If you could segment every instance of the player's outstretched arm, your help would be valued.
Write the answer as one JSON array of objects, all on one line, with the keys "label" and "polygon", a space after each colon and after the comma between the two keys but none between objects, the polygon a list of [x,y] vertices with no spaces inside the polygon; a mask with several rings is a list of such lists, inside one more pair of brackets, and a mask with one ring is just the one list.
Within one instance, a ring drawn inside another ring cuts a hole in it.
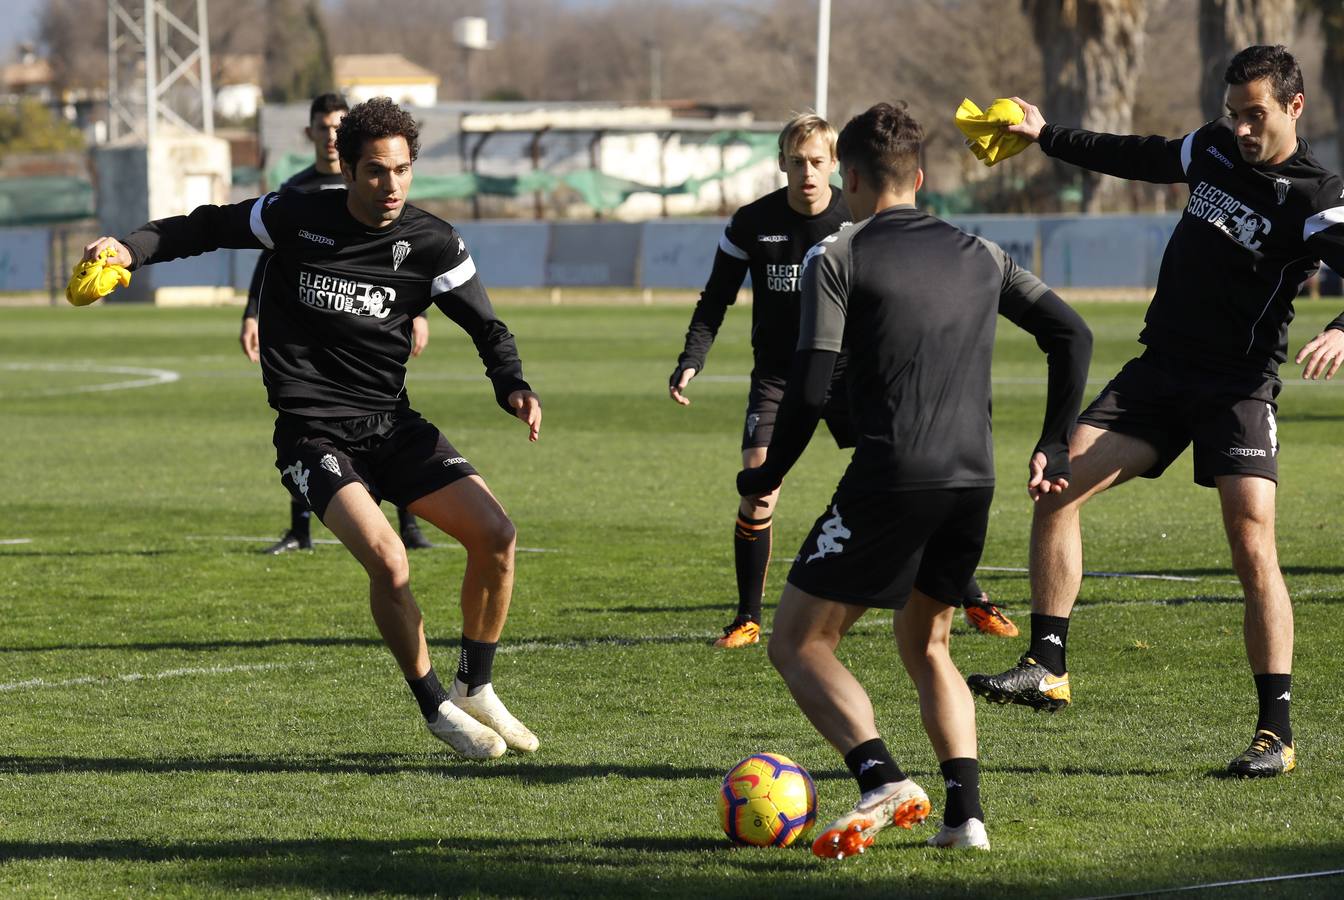
[{"label": "player's outstretched arm", "polygon": [[730,305],[734,303],[748,271],[749,266],[747,254],[734,243],[734,219],[727,227],[716,252],[710,275],[693,312],[685,338],[683,351],[669,380],[669,397],[680,406],[689,406],[692,402],[685,394],[685,389],[696,374],[704,369],[705,360]]},{"label": "player's outstretched arm", "polygon": [[1341,322],[1341,327],[1335,327],[1333,323],[1301,348],[1295,359],[1295,363],[1303,365],[1302,378],[1314,380],[1321,378],[1332,379],[1344,361],[1344,330],[1339,329],[1344,326],[1344,315],[1335,321]]},{"label": "player's outstretched arm", "polygon": [[530,390],[518,390],[509,395],[508,402],[517,417],[529,426],[529,442],[536,442],[539,438],[539,434],[542,418],[542,409],[539,397]]}]

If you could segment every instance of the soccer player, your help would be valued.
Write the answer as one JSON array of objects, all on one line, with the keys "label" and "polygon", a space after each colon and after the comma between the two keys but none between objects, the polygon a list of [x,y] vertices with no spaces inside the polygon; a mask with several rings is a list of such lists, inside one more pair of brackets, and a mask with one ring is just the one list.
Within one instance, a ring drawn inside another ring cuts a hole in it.
[{"label": "soccer player", "polygon": [[[350,107],[340,94],[328,93],[316,97],[310,105],[309,123],[303,130],[314,151],[314,163],[291,177],[278,189],[281,193],[292,190],[306,193],[323,190],[345,190],[336,145],[336,134],[341,120]],[[271,253],[263,250],[256,264],[249,288],[239,339],[244,354],[255,364],[260,361],[258,316],[260,295]],[[311,511],[305,503],[291,499],[291,525],[279,540],[261,552],[271,555],[302,549],[311,549],[310,519]],[[426,549],[432,547],[421,531],[414,515],[402,506],[397,506],[400,534],[407,549]],[[418,356],[429,341],[428,319],[418,315],[413,322],[411,356]]]},{"label": "soccer player", "polygon": [[[1227,767],[1236,776],[1271,776],[1292,770],[1296,761],[1290,719],[1293,613],[1277,558],[1274,527],[1279,442],[1275,415],[1294,297],[1323,258],[1334,267],[1344,266],[1344,181],[1323,169],[1295,132],[1304,104],[1302,74],[1293,56],[1283,46],[1252,46],[1236,54],[1225,71],[1227,114],[1178,139],[1097,134],[1046,123],[1039,109],[1021,100],[1025,121],[1010,130],[1037,142],[1047,155],[1121,178],[1190,185],[1191,196],[1166,248],[1140,341],[1146,350],[1128,362],[1080,417],[1069,448],[1073,476],[1064,492],[1041,496],[1034,509],[1030,561],[1032,605],[1030,646],[1014,668],[997,675],[971,675],[970,688],[993,701],[1055,711],[1072,700],[1066,661],[1067,630],[1082,576],[1081,507],[1093,496],[1136,477],[1156,478],[1193,442],[1195,483],[1217,489],[1233,564],[1244,594],[1244,640],[1260,706],[1253,740]],[[1300,350],[1305,378],[1332,377],[1344,358],[1344,314]]]},{"label": "soccer player", "polygon": [[[431,732],[468,758],[491,758],[511,750],[533,752],[537,738],[503,706],[492,686],[492,661],[508,612],[514,577],[515,528],[472,464],[411,407],[404,385],[413,318],[434,304],[473,338],[500,407],[527,424],[530,441],[538,439],[542,416],[540,401],[524,379],[513,336],[496,315],[460,235],[449,224],[405,203],[420,142],[414,117],[384,97],[355,106],[342,121],[336,139],[346,191],[288,192],[228,206],[200,206],[189,215],[149,222],[121,241],[105,236],[85,247],[85,259],[93,260],[107,246],[115,263],[132,268],[228,247],[260,247],[273,251],[260,299],[260,357],[269,403],[277,412],[274,440],[281,480],[295,498],[305,502],[367,570],[372,617],[410,687]],[[404,506],[461,542],[468,556],[461,591],[463,629],[457,677],[446,691],[431,665],[420,611],[410,590],[406,550],[376,504],[382,496]]]},{"label": "soccer player", "polygon": [[850,465],[798,553],[779,602],[767,653],[805,715],[842,756],[857,781],[861,797],[853,809],[824,829],[812,847],[818,856],[838,858],[863,850],[886,825],[913,826],[932,810],[925,791],[903,773],[880,737],[869,695],[834,653],[847,630],[870,608],[892,609],[896,644],[918,692],[922,720],[939,761],[948,794],[942,827],[928,843],[940,847],[990,847],[980,806],[974,702],[948,652],[951,622],[983,549],[994,482],[990,411],[990,364],[998,314],[1032,334],[1048,357],[1049,383],[1044,426],[1029,463],[1029,492],[1051,494],[1069,482],[1067,439],[1085,384],[1092,339],[1083,320],[1033,275],[1017,267],[999,247],[919,211],[913,204],[924,177],[918,163],[923,130],[902,105],[881,103],[848,122],[838,138],[838,151],[848,209],[861,220],[811,249],[803,264],[800,338],[773,435],[762,465],[739,473],[738,492],[749,499],[776,489],[806,446],[821,414],[843,340],[848,356],[846,379],[858,440]]},{"label": "soccer player", "polygon": [[[711,345],[748,272],[752,278],[753,299],[751,337],[754,359],[741,444],[744,467],[760,466],[772,435],[798,335],[800,266],[807,249],[848,222],[849,212],[839,192],[831,189],[830,178],[836,167],[834,127],[816,114],[802,114],[787,123],[778,138],[780,170],[786,175],[787,185],[737,210],[720,240],[710,276],[693,313],[682,353],[669,380],[669,396],[680,405],[690,406],[686,390],[692,378],[702,371]],[[772,520],[779,493],[777,489],[753,500],[741,499],[734,529],[734,556],[738,596],[737,614],[714,646],[736,649],[758,643],[761,631],[763,594],[772,545]],[[843,388],[844,358],[841,354],[823,415],[838,447],[855,445]],[[967,617],[979,629],[993,633],[1015,628],[975,585],[968,594]]]}]

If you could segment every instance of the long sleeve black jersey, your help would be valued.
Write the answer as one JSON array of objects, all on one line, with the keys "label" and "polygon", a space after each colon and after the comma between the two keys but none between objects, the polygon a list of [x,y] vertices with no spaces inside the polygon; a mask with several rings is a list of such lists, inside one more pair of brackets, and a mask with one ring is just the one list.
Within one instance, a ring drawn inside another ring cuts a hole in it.
[{"label": "long sleeve black jersey", "polygon": [[261,292],[261,365],[270,405],[280,411],[310,417],[345,418],[408,407],[405,382],[413,318],[434,304],[471,336],[492,383],[499,406],[512,414],[506,399],[515,390],[528,390],[512,334],[496,315],[461,237],[451,225],[409,204],[393,225],[375,231],[355,220],[347,210],[345,192],[273,194],[229,206],[200,206],[189,215],[149,222],[122,241],[134,257],[132,268],[229,247],[257,247],[274,251]]},{"label": "long sleeve black jersey", "polygon": [[[288,178],[278,189],[278,194],[293,190],[303,193],[309,193],[324,190],[344,190],[345,186],[340,172],[330,174],[320,173],[314,164]],[[257,318],[262,284],[266,267],[271,257],[270,251],[263,251],[256,263],[249,288],[243,318]]]},{"label": "long sleeve black jersey", "polygon": [[[1091,335],[1083,320],[1031,273],[1018,267],[998,246],[908,206],[896,206],[841,231],[815,247],[805,264],[799,352],[849,350],[847,381],[850,408],[859,437],[845,480],[876,490],[913,490],[992,486],[995,479],[991,433],[991,362],[998,314],[1032,334],[1048,357],[1050,375],[1046,411],[1038,449],[1047,455],[1047,475],[1067,474],[1067,437],[1078,412],[1091,354]],[[778,422],[766,466],[776,466],[776,444],[790,440]]]},{"label": "long sleeve black jersey", "polygon": [[[1212,367],[1236,371],[1258,371],[1274,375],[1287,354],[1287,331],[1294,314],[1293,301],[1322,259],[1336,270],[1344,270],[1344,181],[1318,164],[1304,140],[1290,159],[1275,166],[1256,167],[1244,162],[1237,148],[1231,120],[1224,116],[1179,139],[1101,134],[1049,125],[1041,130],[1040,145],[1048,155],[1104,174],[1158,183],[1188,183],[1189,201],[1166,247],[1154,296],[1139,340],[1151,347],[1187,356]],[[1328,326],[1344,330],[1343,314]]]},{"label": "long sleeve black jersey", "polygon": [[751,338],[756,372],[762,374],[787,376],[798,337],[800,285],[803,258],[812,246],[848,222],[849,214],[839,191],[833,189],[831,202],[823,212],[811,217],[797,213],[788,204],[786,187],[771,193],[737,210],[722,235],[709,278],[694,311],[678,365],[703,371],[707,355],[728,308],[735,301],[747,272],[751,272],[753,301]]}]

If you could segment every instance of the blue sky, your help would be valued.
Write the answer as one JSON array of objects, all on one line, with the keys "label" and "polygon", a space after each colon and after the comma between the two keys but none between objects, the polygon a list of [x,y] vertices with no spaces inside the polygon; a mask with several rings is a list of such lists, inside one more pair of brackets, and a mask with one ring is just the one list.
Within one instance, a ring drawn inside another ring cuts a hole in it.
[{"label": "blue sky", "polygon": [[4,4],[6,27],[0,30],[0,61],[7,61],[12,58],[15,44],[21,41],[33,39],[36,33],[38,16],[47,4],[47,0],[7,0]]}]

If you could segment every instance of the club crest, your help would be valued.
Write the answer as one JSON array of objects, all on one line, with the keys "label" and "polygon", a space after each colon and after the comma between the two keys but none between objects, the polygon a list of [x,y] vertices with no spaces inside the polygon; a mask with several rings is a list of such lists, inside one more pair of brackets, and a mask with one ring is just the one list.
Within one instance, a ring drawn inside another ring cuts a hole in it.
[{"label": "club crest", "polygon": [[410,242],[403,240],[398,240],[393,245],[392,250],[394,271],[398,270],[400,266],[408,256],[411,249]]},{"label": "club crest", "polygon": [[1285,201],[1289,190],[1291,186],[1291,182],[1288,178],[1282,177],[1277,177],[1274,179],[1277,202],[1281,206]]}]

